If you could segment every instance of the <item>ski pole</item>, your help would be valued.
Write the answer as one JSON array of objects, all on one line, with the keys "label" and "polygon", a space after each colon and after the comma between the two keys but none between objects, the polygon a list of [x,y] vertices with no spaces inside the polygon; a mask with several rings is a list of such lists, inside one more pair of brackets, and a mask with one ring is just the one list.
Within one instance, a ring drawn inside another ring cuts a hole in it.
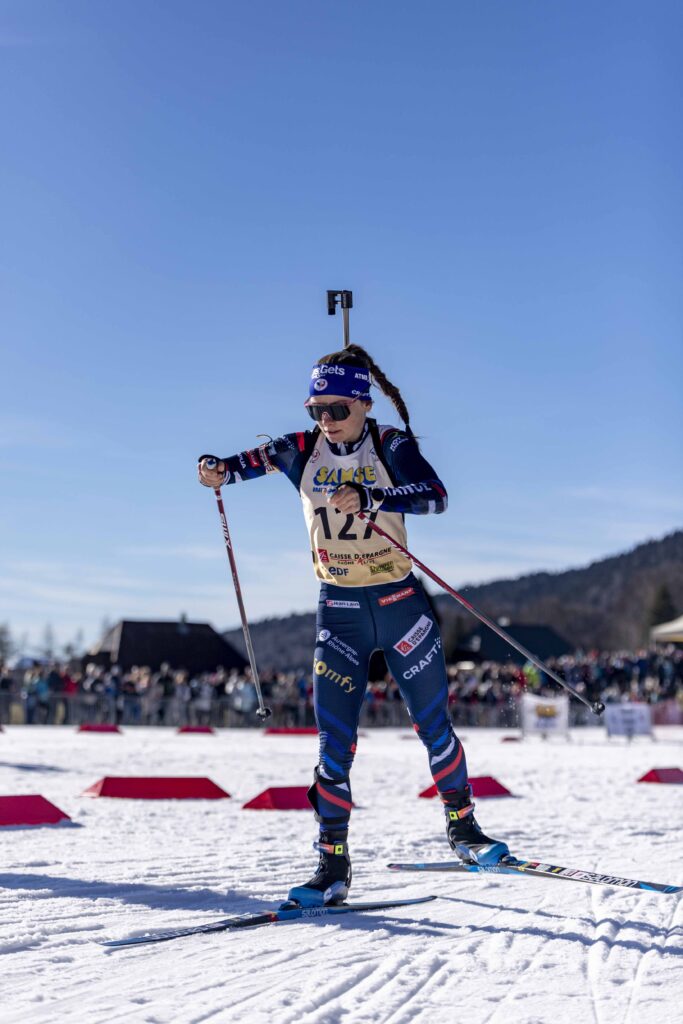
[{"label": "ski pole", "polygon": [[422,571],[466,609],[538,668],[585,705],[596,715],[601,715],[605,709],[605,704],[598,700],[591,702],[585,698],[574,688],[548,667],[537,657],[509,635],[501,626],[477,609],[465,598],[451,587],[395,539],[364,514],[360,512],[357,516],[366,522],[368,526],[414,562]]},{"label": "ski pole", "polygon": [[348,347],[350,340],[349,311],[353,306],[353,295],[351,290],[328,290],[327,295],[328,315],[335,315],[338,303],[342,309],[343,319],[343,330],[344,348]]},{"label": "ski pole", "polygon": [[[241,619],[244,638],[259,706],[255,713],[264,720],[272,714],[272,710],[264,705],[257,667],[249,628],[241,592],[236,563],[220,488],[214,488],[224,538],[231,569],[234,586]],[[217,460],[211,459],[205,459],[208,470],[216,468]]]}]

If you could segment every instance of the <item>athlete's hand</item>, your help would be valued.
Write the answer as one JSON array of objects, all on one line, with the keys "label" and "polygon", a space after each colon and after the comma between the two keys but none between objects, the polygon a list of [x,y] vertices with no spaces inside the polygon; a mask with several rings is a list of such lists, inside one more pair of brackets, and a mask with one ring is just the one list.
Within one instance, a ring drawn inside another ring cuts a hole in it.
[{"label": "athlete's hand", "polygon": [[205,486],[215,489],[220,488],[225,481],[226,473],[226,467],[223,461],[214,456],[204,455],[199,458],[198,465],[198,476],[199,482]]},{"label": "athlete's hand", "polygon": [[361,497],[358,490],[355,487],[344,485],[328,496],[327,499],[328,504],[344,514],[354,514],[361,511],[362,505]]}]

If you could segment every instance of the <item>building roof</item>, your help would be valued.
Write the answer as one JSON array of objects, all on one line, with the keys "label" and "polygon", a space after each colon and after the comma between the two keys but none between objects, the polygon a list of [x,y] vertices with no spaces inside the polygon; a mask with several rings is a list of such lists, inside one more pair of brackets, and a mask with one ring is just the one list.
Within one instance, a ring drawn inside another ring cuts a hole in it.
[{"label": "building roof", "polygon": [[[502,626],[509,635],[536,656],[543,660],[573,653],[573,647],[551,627],[543,625],[536,625],[512,623]],[[481,624],[468,633],[459,645],[459,650],[469,652],[483,661],[492,661],[499,662],[512,661],[522,666],[527,659],[489,628]]]},{"label": "building roof", "polygon": [[118,664],[125,670],[135,666],[147,666],[156,671],[164,661],[176,669],[184,668],[190,672],[214,671],[218,667],[243,669],[247,664],[246,659],[208,623],[192,623],[182,619],[162,621],[122,620],[108,630],[99,642],[88,652],[87,659],[103,663]]}]

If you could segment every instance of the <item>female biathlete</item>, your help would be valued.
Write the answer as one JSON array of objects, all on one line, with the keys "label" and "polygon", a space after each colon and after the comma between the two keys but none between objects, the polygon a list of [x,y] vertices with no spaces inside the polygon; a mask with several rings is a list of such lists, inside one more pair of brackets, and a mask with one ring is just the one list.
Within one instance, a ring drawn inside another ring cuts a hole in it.
[{"label": "female biathlete", "polygon": [[[453,730],[447,708],[447,677],[439,629],[410,561],[354,515],[361,511],[406,546],[404,514],[441,513],[448,507],[445,488],[419,450],[402,397],[363,348],[353,345],[321,358],[312,370],[307,408],[316,425],[314,430],[288,434],[260,447],[221,459],[209,470],[206,461],[216,456],[199,457],[199,482],[212,488],[281,471],[300,492],[309,533],[315,572],[321,582],[313,669],[315,714],[320,736],[320,755],[308,796],[321,830],[315,845],[320,855],[317,871],[305,885],[292,888],[288,897],[308,906],[344,901],[352,880],[347,840],[351,807],[350,771],[355,754],[358,722],[367,684],[370,656],[381,648],[419,736],[428,751],[430,770],[445,808],[448,843],[463,861],[492,864],[510,852],[505,844],[487,837],[476,822],[463,747]],[[406,427],[380,426],[368,415],[372,406],[370,383],[375,383],[394,405]]]}]

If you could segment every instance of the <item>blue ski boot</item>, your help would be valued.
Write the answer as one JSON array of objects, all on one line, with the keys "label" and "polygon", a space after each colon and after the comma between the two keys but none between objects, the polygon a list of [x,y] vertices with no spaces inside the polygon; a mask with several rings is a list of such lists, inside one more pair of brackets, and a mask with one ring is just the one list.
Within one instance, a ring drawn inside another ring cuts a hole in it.
[{"label": "blue ski boot", "polygon": [[484,834],[474,816],[474,806],[470,784],[460,790],[449,791],[442,794],[445,807],[448,842],[462,862],[484,865],[494,865],[509,854],[509,848],[505,843],[492,839]]},{"label": "blue ski boot", "polygon": [[321,831],[319,841],[313,843],[314,848],[318,850],[320,855],[319,863],[316,873],[305,885],[293,887],[289,892],[288,899],[306,907],[312,907],[343,903],[347,896],[351,882],[352,872],[347,842],[348,832],[344,831]]}]

